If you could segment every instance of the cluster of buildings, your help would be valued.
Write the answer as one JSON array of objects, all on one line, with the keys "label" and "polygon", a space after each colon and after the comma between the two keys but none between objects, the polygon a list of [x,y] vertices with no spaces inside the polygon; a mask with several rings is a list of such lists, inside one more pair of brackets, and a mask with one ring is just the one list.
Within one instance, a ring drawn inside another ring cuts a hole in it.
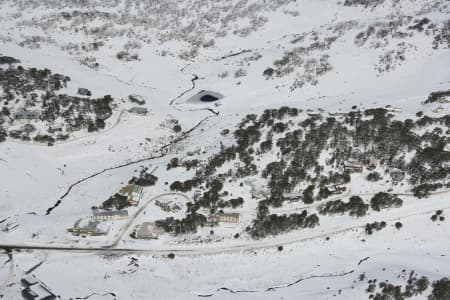
[{"label": "cluster of buildings", "polygon": [[100,223],[104,222],[127,219],[128,217],[128,210],[122,210],[102,211],[95,209],[92,215],[89,219],[80,219],[76,221],[73,227],[67,230],[76,236],[82,235],[83,236],[88,235],[93,236],[106,235],[108,232],[108,230],[103,230],[99,228]]},{"label": "cluster of buildings", "polygon": [[28,275],[21,279],[21,284],[23,288],[22,291],[22,296],[27,300],[52,300],[57,299],[57,296],[42,282],[33,275]]},{"label": "cluster of buildings", "polygon": [[[93,212],[88,221],[81,219],[77,220],[72,228],[71,227],[68,231],[77,236],[82,235],[88,235],[93,236],[104,235],[108,233],[107,229],[106,231],[99,228],[100,223],[103,222],[113,221],[127,219],[129,216],[128,210],[123,209],[121,210],[104,210],[94,209]],[[135,184],[130,184],[119,189],[119,194],[126,197],[127,205],[130,206],[138,206],[143,195],[143,187]]]}]

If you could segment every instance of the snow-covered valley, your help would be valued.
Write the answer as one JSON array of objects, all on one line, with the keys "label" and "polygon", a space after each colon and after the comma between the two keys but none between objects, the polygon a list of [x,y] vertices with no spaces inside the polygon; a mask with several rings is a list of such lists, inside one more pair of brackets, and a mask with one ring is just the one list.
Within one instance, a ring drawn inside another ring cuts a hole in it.
[{"label": "snow-covered valley", "polygon": [[[0,0],[0,299],[338,299],[450,299],[449,223],[450,101],[450,2],[439,0],[300,0],[164,1],[120,0],[114,1],[36,0],[20,1]],[[42,298],[27,295],[39,288]]]}]

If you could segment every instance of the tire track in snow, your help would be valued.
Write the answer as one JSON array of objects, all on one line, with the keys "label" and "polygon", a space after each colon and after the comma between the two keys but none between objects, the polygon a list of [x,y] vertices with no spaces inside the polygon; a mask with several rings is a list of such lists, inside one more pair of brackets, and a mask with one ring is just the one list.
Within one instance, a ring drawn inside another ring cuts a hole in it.
[{"label": "tire track in snow", "polygon": [[112,299],[117,299],[117,297],[115,293],[111,292],[102,294],[95,292],[96,293],[92,293],[89,295],[84,297],[80,297],[70,298],[71,299],[88,299],[93,296],[99,296],[103,297],[107,296],[111,296],[114,298]]},{"label": "tire track in snow", "polygon": [[[312,275],[307,277],[303,277],[298,279],[293,282],[282,285],[275,286],[263,289],[257,290],[234,290],[230,288],[224,287],[217,289],[217,292],[224,291],[234,294],[241,293],[249,293],[268,292],[272,292],[279,289],[289,288],[290,287],[301,283],[306,280],[318,278],[328,278],[343,277],[354,273],[357,269],[351,269],[353,270],[346,271],[339,273],[332,274],[316,275]],[[215,295],[214,293],[210,293],[206,294],[198,294],[197,297],[211,297]]]},{"label": "tire track in snow", "polygon": [[[268,292],[272,292],[281,289],[288,288],[301,283],[307,280],[319,278],[329,278],[344,277],[351,274],[355,272],[356,270],[361,264],[369,259],[369,256],[359,260],[358,264],[357,264],[356,268],[338,273],[318,275],[313,275],[306,277],[302,277],[292,282],[281,285],[274,286],[262,289],[256,290],[234,290],[230,288],[224,287],[218,288],[216,292],[225,291],[233,294],[240,293],[247,293]],[[205,294],[198,294],[197,297],[211,297],[215,295],[214,293],[209,293]]]}]

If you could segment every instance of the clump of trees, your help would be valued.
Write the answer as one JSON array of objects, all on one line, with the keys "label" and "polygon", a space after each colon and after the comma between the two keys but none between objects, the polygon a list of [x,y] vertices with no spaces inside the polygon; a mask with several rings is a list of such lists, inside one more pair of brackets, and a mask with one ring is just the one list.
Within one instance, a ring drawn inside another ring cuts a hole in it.
[{"label": "clump of trees", "polygon": [[439,300],[450,299],[450,279],[446,277],[445,277],[441,279],[433,282],[432,285],[432,292],[430,296],[427,298],[430,300]]},{"label": "clump of trees", "polygon": [[128,207],[127,196],[121,195],[117,193],[115,194],[103,202],[100,208],[105,209],[110,209],[114,208],[120,210],[124,208]]},{"label": "clump of trees", "polygon": [[347,203],[341,200],[329,201],[323,204],[318,207],[319,214],[324,215],[331,215],[348,213],[350,216],[361,217],[366,215],[368,210],[369,205],[365,203],[361,197],[357,196],[352,196]]},{"label": "clump of trees", "polygon": [[232,198],[229,200],[224,203],[226,203],[225,207],[229,207],[236,208],[243,205],[244,201],[245,200],[241,197],[236,197],[238,198]]},{"label": "clump of trees", "polygon": [[[0,113],[0,121],[7,117],[11,120],[15,111],[19,105],[12,106],[11,103],[23,102],[23,108],[35,111],[39,113],[39,118],[35,118],[37,122],[45,122],[51,125],[56,119],[63,119],[64,127],[63,125],[60,131],[64,128],[66,132],[80,130],[86,127],[89,133],[105,128],[105,120],[112,116],[112,108],[113,98],[109,95],[99,98],[92,99],[87,97],[70,96],[66,94],[61,94],[59,91],[67,86],[70,81],[70,77],[60,74],[52,73],[49,69],[25,68],[17,64],[18,60],[12,58],[0,56],[0,60],[9,65],[7,69],[0,68],[0,87],[4,92],[5,96],[1,96],[4,100]],[[43,142],[52,145],[56,139],[63,140],[67,138],[68,134],[52,132],[50,129],[46,132],[35,133],[34,139],[31,130],[22,134],[14,133],[10,136],[14,138],[20,138],[23,140],[31,140],[31,138],[38,142]],[[90,92],[86,89],[79,89],[86,96],[90,96]]]},{"label": "clump of trees", "polygon": [[129,184],[135,184],[141,186],[151,186],[155,185],[158,179],[158,177],[152,174],[146,172],[149,169],[145,168],[141,170],[139,176],[137,177],[133,176],[132,179],[129,180]]},{"label": "clump of trees", "polygon": [[169,186],[171,190],[175,191],[186,192],[190,191],[195,187],[199,186],[202,182],[203,181],[199,178],[192,178],[194,179],[190,179],[183,182],[177,181],[174,182]]},{"label": "clump of trees", "polygon": [[252,238],[256,239],[263,238],[269,235],[276,235],[300,228],[313,228],[319,224],[319,217],[315,214],[308,215],[306,209],[299,214],[296,213],[288,215],[284,214],[283,215],[269,214],[269,210],[266,205],[259,203],[257,218],[253,222],[251,226],[247,227],[246,231],[249,233]]},{"label": "clump of trees", "polygon": [[374,231],[379,231],[386,227],[386,222],[383,221],[379,222],[367,223],[365,227],[365,232],[367,235],[371,235]]},{"label": "clump of trees", "polygon": [[139,56],[137,54],[133,54],[126,51],[121,51],[116,54],[117,59],[127,62],[139,60]]},{"label": "clump of trees", "polygon": [[0,142],[4,142],[5,141],[7,136],[8,136],[7,132],[4,128],[0,126]]},{"label": "clump of trees", "polygon": [[12,57],[0,55],[0,65],[7,64],[11,64],[20,63],[20,60],[17,59]]},{"label": "clump of trees", "polygon": [[[407,277],[405,285],[401,284],[397,285],[388,282],[388,280],[379,281],[378,286],[376,285],[377,280],[375,279],[368,280],[368,288],[366,289],[366,293],[370,293],[369,298],[379,300],[387,299],[400,300],[419,297],[421,295],[430,287],[432,288],[431,292],[427,297],[423,296],[419,298],[425,298],[431,300],[441,300],[450,299],[450,280],[446,277],[436,280],[431,283],[429,279],[425,276],[419,276],[415,271],[411,271]],[[402,273],[407,271],[403,270]]]},{"label": "clump of trees", "polygon": [[373,196],[370,202],[370,205],[372,209],[376,211],[380,211],[383,209],[394,207],[401,207],[404,201],[395,195],[383,192],[379,192]]},{"label": "clump of trees", "polygon": [[165,219],[156,221],[155,224],[158,227],[163,228],[166,232],[176,234],[174,235],[189,233],[196,233],[198,226],[203,226],[206,224],[207,220],[206,216],[199,214],[195,212],[190,212],[192,213],[187,214],[185,218],[181,219],[174,219],[173,217],[169,217]]},{"label": "clump of trees", "polygon": [[170,170],[170,169],[179,167],[180,165],[179,160],[176,156],[175,158],[172,158],[169,162],[166,167],[166,170]]},{"label": "clump of trees", "polygon": [[438,221],[438,220],[440,221],[444,221],[445,219],[445,215],[444,217],[443,212],[442,210],[438,210],[431,216],[431,220],[434,222]]},{"label": "clump of trees", "polygon": [[372,172],[367,175],[367,180],[370,181],[374,182],[378,181],[382,179],[381,175],[377,172]]},{"label": "clump of trees", "polygon": [[430,195],[430,193],[439,189],[443,187],[444,186],[440,183],[424,183],[414,187],[412,190],[415,196],[419,198],[425,198]]}]

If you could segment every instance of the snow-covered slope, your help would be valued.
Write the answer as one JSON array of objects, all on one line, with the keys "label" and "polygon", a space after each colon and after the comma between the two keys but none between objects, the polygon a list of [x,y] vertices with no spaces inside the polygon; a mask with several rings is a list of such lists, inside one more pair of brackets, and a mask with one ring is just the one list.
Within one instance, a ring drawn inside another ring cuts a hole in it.
[{"label": "snow-covered slope", "polygon": [[[448,276],[448,188],[448,108],[450,84],[450,3],[443,0],[239,0],[221,1],[192,0],[164,1],[124,0],[107,1],[41,0],[18,1],[0,0],[0,241],[4,259],[0,269],[0,298],[18,299],[21,289],[19,281],[27,270],[42,261],[33,273],[63,299],[192,299],[205,296],[214,299],[363,299],[381,292],[382,287],[369,288],[372,279],[385,280],[404,287],[411,270],[430,279],[426,289],[413,295],[419,299],[436,292],[432,282]],[[99,207],[131,180],[144,175],[157,177],[156,183],[145,186],[138,207],[127,207],[129,219],[102,223],[108,228],[107,235],[80,237],[67,232],[77,220],[90,218],[92,207]],[[189,215],[199,217],[192,233],[180,234],[175,227],[155,240],[134,239],[133,234],[143,222],[183,220]],[[339,156],[361,160],[365,171],[348,176],[345,193],[323,198],[319,188],[336,184],[331,173],[345,174]],[[258,236],[258,224],[267,205],[267,214],[303,218],[298,226],[279,234]],[[221,223],[212,227],[200,220],[222,210],[239,214],[238,224]],[[325,206],[349,204],[352,198],[366,211],[363,216],[348,215],[349,209],[336,213],[323,212]],[[385,192],[402,198],[402,207],[391,204],[377,210],[371,206],[374,195]],[[289,202],[286,195],[302,195],[312,185],[314,201]],[[200,102],[195,96],[201,92],[224,96],[215,102]],[[16,114],[24,109],[43,114],[30,120],[20,120]],[[242,149],[239,138],[255,129],[260,133]],[[274,200],[278,185],[290,186],[284,190],[281,204]],[[385,228],[371,235],[366,232],[383,220]],[[272,162],[280,162],[281,173],[266,171]],[[397,170],[406,173],[396,184],[390,175]],[[428,198],[422,198],[418,187],[430,189]],[[162,209],[161,203],[181,207],[172,211]],[[8,250],[31,247],[29,254]],[[324,145],[314,135],[326,134]],[[443,90],[444,94],[433,98],[429,94]],[[430,152],[431,159],[415,163]],[[400,127],[404,136],[390,132]],[[380,118],[383,126],[369,120]],[[276,111],[290,111],[281,117]],[[55,79],[64,83],[55,88]],[[221,154],[231,155],[222,162]],[[218,193],[213,187],[221,181]],[[309,219],[299,216],[305,210]],[[221,201],[207,203],[216,197]]]}]

